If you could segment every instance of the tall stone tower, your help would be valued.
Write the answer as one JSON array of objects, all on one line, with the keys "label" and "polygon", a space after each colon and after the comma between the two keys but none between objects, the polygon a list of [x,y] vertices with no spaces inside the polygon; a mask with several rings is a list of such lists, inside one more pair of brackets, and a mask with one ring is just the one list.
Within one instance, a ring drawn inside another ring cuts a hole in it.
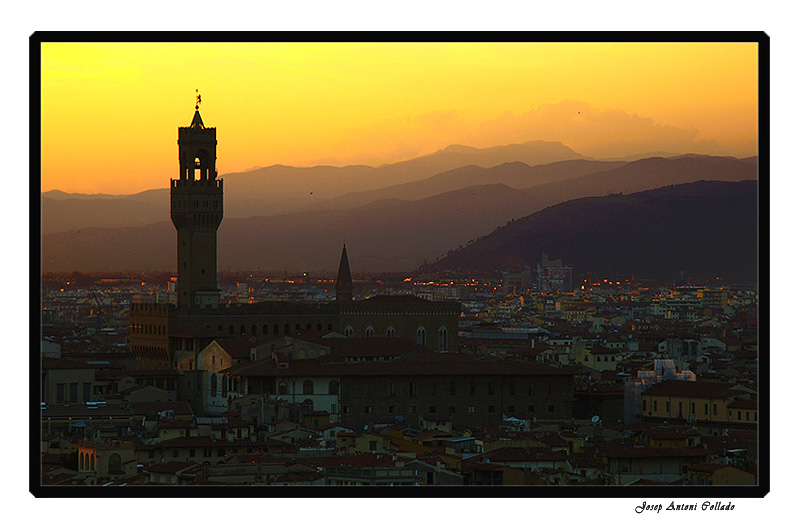
[{"label": "tall stone tower", "polygon": [[177,285],[178,307],[186,309],[215,308],[219,302],[219,291],[217,283],[217,230],[223,218],[223,181],[218,179],[215,166],[216,156],[216,129],[205,127],[199,112],[200,96],[198,95],[196,108],[190,127],[179,127],[178,136],[180,178],[171,180],[171,217],[177,232],[178,281]]}]

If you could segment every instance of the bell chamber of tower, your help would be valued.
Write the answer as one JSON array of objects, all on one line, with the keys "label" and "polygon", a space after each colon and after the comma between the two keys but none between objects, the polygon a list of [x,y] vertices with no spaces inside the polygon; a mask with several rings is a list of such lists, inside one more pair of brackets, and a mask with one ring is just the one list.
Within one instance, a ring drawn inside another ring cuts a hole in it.
[{"label": "bell chamber of tower", "polygon": [[219,291],[217,283],[217,230],[223,218],[223,181],[217,178],[216,165],[216,128],[205,128],[199,112],[199,105],[196,110],[190,126],[178,128],[178,139],[180,170],[180,178],[171,180],[171,218],[177,231],[177,248],[178,268],[177,296],[178,307],[186,309],[215,308],[219,305]]}]

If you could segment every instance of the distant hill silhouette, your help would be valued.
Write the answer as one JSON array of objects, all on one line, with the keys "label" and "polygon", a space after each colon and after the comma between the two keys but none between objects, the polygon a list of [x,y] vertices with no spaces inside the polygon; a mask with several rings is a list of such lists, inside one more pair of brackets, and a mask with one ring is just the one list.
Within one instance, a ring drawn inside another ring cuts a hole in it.
[{"label": "distant hill silhouette", "polygon": [[[363,166],[348,166],[344,167],[320,166],[305,168],[277,165],[221,175],[225,182],[225,214],[227,218],[240,218],[328,208],[332,206],[320,203],[351,192],[361,192],[423,180],[440,173],[471,165],[486,167],[519,161],[527,165],[537,165],[584,157],[558,142],[533,141],[526,143],[482,149],[454,146],[417,158],[377,167]],[[42,230],[43,234],[93,227],[142,226],[169,219],[169,187],[145,191],[137,194],[116,196],[104,195],[69,194],[56,190],[42,193]],[[477,184],[489,184],[502,181],[478,180],[470,183],[438,188],[425,196],[407,197],[402,199],[417,199]],[[361,205],[393,196],[379,195],[346,206]],[[70,203],[53,203],[45,199],[62,201],[72,200]]]},{"label": "distant hill silhouette", "polygon": [[605,170],[616,168],[625,164],[624,162],[606,162],[581,159],[575,159],[534,166],[530,166],[522,162],[510,162],[487,168],[472,165],[444,172],[420,181],[362,192],[353,192],[316,205],[316,207],[341,209],[366,204],[383,199],[392,198],[410,200],[421,199],[465,187],[492,184],[503,184],[515,188],[527,188],[547,183],[567,180]]},{"label": "distant hill silhouette", "polygon": [[[375,202],[365,195],[351,202],[353,195],[299,211],[275,212],[253,194],[252,205],[258,216],[246,216],[228,201],[237,181],[226,178],[225,217],[219,231],[219,269],[280,269],[328,271],[335,268],[342,241],[347,241],[353,271],[410,271],[425,261],[434,261],[515,218],[524,217],[550,206],[581,197],[637,192],[673,184],[704,180],[739,181],[757,179],[757,158],[740,159],[691,155],[672,158],[651,158],[630,163],[571,160],[535,166],[516,161],[489,168],[469,166],[451,170],[411,183],[374,191]],[[51,199],[73,197],[55,192],[42,193],[42,255],[44,271],[140,270],[145,269],[173,270],[175,266],[175,231],[169,220],[169,189],[158,189],[112,199]],[[304,170],[313,170],[319,176],[345,169],[292,169],[284,166],[285,172],[301,175]]]},{"label": "distant hill silhouette", "polygon": [[511,265],[530,264],[533,269],[544,251],[552,258],[560,258],[579,271],[657,278],[675,278],[683,271],[688,275],[720,276],[742,280],[755,280],[757,270],[757,181],[729,182],[700,181],[696,183],[677,185],[626,195],[613,195],[578,199],[550,207],[511,223],[477,240],[472,244],[422,268],[426,272],[452,270],[500,270]]}]

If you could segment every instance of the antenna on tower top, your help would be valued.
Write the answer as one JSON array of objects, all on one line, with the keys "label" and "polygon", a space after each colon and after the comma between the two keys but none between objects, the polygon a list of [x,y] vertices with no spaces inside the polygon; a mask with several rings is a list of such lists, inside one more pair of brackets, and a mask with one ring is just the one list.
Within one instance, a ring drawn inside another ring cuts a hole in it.
[{"label": "antenna on tower top", "polygon": [[199,89],[196,89],[196,110],[199,110],[199,105],[201,102],[201,97],[199,93]]}]

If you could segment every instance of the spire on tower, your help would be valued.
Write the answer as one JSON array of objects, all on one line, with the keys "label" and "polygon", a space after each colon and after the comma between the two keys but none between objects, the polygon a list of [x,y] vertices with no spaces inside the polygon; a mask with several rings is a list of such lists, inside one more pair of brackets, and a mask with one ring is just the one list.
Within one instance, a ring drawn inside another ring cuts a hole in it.
[{"label": "spire on tower", "polygon": [[353,283],[346,250],[346,245],[343,244],[343,249],[340,261],[336,284],[336,302],[348,301],[352,301],[353,297]]},{"label": "spire on tower", "polygon": [[204,125],[201,117],[199,111],[199,105],[201,102],[201,97],[199,93],[198,89],[196,89],[196,104],[195,108],[196,110],[191,123],[190,128],[197,128],[204,129]]}]

